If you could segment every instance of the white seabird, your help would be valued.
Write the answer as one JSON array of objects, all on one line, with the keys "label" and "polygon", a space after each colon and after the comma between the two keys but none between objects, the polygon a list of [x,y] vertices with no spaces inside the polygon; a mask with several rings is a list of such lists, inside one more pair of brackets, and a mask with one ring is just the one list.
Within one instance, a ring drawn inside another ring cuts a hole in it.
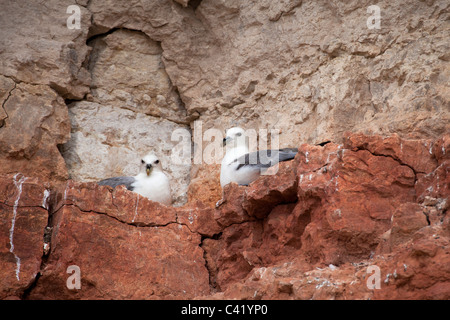
[{"label": "white seabird", "polygon": [[255,180],[270,167],[280,162],[293,159],[297,153],[297,149],[293,148],[289,148],[274,150],[262,150],[249,153],[248,141],[242,128],[235,127],[228,130],[223,141],[224,146],[231,144],[231,148],[228,149],[222,161],[221,166],[220,181],[222,188],[230,182],[234,182],[240,185],[247,185]]},{"label": "white seabird", "polygon": [[124,176],[105,179],[97,183],[100,185],[107,185],[114,188],[120,185],[124,185],[129,190],[136,192],[145,197],[153,201],[159,202],[166,205],[170,205],[172,202],[169,179],[163,171],[160,161],[154,153],[150,153],[141,159],[140,170],[136,176]]}]

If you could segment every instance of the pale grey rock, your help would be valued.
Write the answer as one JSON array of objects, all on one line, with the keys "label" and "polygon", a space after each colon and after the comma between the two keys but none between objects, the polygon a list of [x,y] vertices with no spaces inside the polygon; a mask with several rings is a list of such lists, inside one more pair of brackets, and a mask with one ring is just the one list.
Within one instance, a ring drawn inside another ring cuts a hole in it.
[{"label": "pale grey rock", "polygon": [[[71,139],[63,146],[62,151],[68,167],[70,178],[79,181],[96,181],[117,176],[133,176],[138,173],[141,158],[150,152],[154,152],[160,159],[164,171],[170,179],[175,204],[179,205],[186,201],[187,197],[186,193],[189,182],[190,163],[186,165],[173,160],[172,155],[173,148],[183,148],[181,141],[172,141],[172,132],[181,126],[170,121],[110,105],[104,105],[93,102],[82,101],[74,103],[70,106],[69,111],[72,127]],[[186,141],[188,147],[190,147],[190,141]]]}]

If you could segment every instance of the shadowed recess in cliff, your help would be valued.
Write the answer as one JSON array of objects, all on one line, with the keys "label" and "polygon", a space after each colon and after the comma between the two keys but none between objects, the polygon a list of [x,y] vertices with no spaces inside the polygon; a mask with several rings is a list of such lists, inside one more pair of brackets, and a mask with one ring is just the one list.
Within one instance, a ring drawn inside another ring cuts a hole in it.
[{"label": "shadowed recess in cliff", "polygon": [[171,153],[190,145],[190,141],[172,141],[172,133],[177,130],[191,131],[187,125],[190,121],[186,115],[186,111],[178,93],[167,74],[162,59],[162,49],[160,44],[141,31],[122,28],[114,28],[104,33],[93,35],[87,42],[92,49],[87,66],[92,78],[91,92],[84,100],[72,102],[68,107],[72,125],[71,140],[60,148],[65,159],[71,178],[80,181],[97,181],[113,176],[136,175],[139,164],[139,157],[151,150],[159,156],[164,169],[170,177],[174,203],[178,205],[186,202],[186,190],[189,183],[189,164],[172,163]]},{"label": "shadowed recess in cliff", "polygon": [[0,129],[5,126],[5,123],[9,117],[7,112],[5,108],[5,106],[8,100],[11,96],[13,91],[16,87],[16,83],[11,79],[9,79],[5,77],[0,77],[0,99],[2,108],[0,110]]}]

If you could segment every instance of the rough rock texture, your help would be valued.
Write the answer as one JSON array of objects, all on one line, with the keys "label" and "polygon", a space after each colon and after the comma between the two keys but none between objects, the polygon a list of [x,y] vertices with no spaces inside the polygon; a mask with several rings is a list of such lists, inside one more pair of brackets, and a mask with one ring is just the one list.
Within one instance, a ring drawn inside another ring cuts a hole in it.
[{"label": "rough rock texture", "polygon": [[[93,183],[78,183],[71,181],[49,190],[45,188],[39,180],[20,176],[3,176],[1,180],[0,203],[2,226],[1,236],[3,240],[1,267],[2,278],[0,298],[15,297],[34,299],[167,299],[173,298],[185,299],[209,293],[209,280],[203,257],[203,251],[200,246],[201,234],[190,230],[188,226],[177,222],[177,215],[183,216],[182,210],[155,203],[122,187],[113,190]],[[67,289],[66,282],[68,277],[67,268],[75,264],[81,269],[81,291]],[[44,243],[51,246],[51,251],[44,252]],[[191,212],[186,212],[187,219],[195,219]],[[203,212],[198,207],[195,212]],[[11,234],[13,221],[15,225]]]},{"label": "rough rock texture", "polygon": [[[276,186],[261,188],[272,184],[278,177],[292,172],[292,164],[284,166],[276,177],[265,177],[251,184],[248,188],[232,186],[224,191],[230,196],[216,214],[220,215],[219,224],[228,225],[218,239],[205,239],[206,256],[215,288],[220,291],[210,298],[268,299],[447,299],[450,295],[448,284],[450,275],[448,210],[449,202],[449,156],[443,152],[450,141],[448,135],[438,140],[406,140],[394,137],[384,139],[378,136],[351,135],[344,138],[344,145],[327,144],[323,147],[302,145],[294,163],[298,184],[297,201],[278,204],[278,200],[290,193],[285,191],[271,202],[269,195],[282,188],[286,181]],[[259,203],[263,209],[258,220],[245,215],[249,210],[241,211],[242,219],[236,219],[236,213],[249,202]],[[372,264],[381,269],[381,289],[369,289],[366,284],[372,272],[367,271]],[[416,157],[401,153],[402,146],[407,146]],[[430,177],[425,187],[419,179],[423,175]],[[423,189],[434,192],[433,196],[422,194]],[[254,194],[266,194],[256,199]],[[232,193],[242,194],[241,199]],[[233,215],[228,212],[233,205]]]},{"label": "rough rock texture", "polygon": [[[36,287],[28,294],[30,299],[44,298],[59,299],[63,298],[70,299],[128,299],[177,298],[187,299],[209,292],[208,273],[203,261],[203,252],[200,247],[200,235],[192,233],[187,227],[174,223],[165,225],[145,226],[141,227],[124,223],[99,212],[83,211],[75,206],[64,206],[53,219],[52,251]],[[66,270],[69,265],[77,265],[81,271],[81,289],[73,293],[66,286],[67,275]],[[146,203],[141,200],[142,209],[146,210]],[[157,214],[155,209],[150,212]]]},{"label": "rough rock texture", "polygon": [[[368,28],[370,1],[142,0],[134,1],[65,0],[0,2],[0,170],[1,268],[0,297],[85,299],[166,298],[358,298],[449,298],[448,217],[450,130],[449,3],[444,0],[379,1],[380,29]],[[220,189],[217,163],[195,163],[193,151],[203,152],[212,140],[203,133],[212,128],[221,131],[236,124],[249,129],[279,129],[280,147],[301,147],[295,160],[282,164],[277,175],[265,177],[244,188],[233,185]],[[120,187],[114,191],[91,182],[112,176],[136,174],[140,156],[150,151],[156,152],[171,179],[175,208],[153,204]],[[82,270],[82,291],[69,290],[65,285],[67,265],[79,263]],[[380,289],[366,288],[369,265],[378,265],[383,278]],[[76,19],[79,10],[79,28],[69,28]],[[195,132],[197,122],[203,130]]]},{"label": "rough rock texture", "polygon": [[[328,143],[324,146],[301,145],[296,159],[280,164],[277,174],[262,177],[247,187],[230,184],[224,188],[223,198],[216,208],[197,200],[181,207],[165,206],[151,201],[123,187],[114,189],[92,183],[67,182],[51,186],[35,178],[28,178],[20,174],[1,176],[0,202],[2,247],[0,298],[47,299],[299,299],[450,299],[450,220],[448,216],[449,199],[450,135],[431,140],[346,134],[343,144]],[[66,268],[75,265],[80,268],[81,289],[69,289],[66,285],[69,275]],[[378,281],[373,278],[373,267],[379,270]],[[407,147],[408,153],[401,153]]]},{"label": "rough rock texture", "polygon": [[[1,3],[0,74],[4,76],[0,82],[0,124],[4,128],[18,120],[6,110],[4,104],[14,87],[24,83],[39,87],[44,92],[51,90],[64,99],[71,109],[72,137],[70,141],[66,129],[56,135],[64,138],[41,143],[43,151],[59,145],[66,162],[69,176],[77,181],[93,181],[118,173],[135,174],[139,156],[152,148],[163,157],[173,181],[176,204],[186,203],[187,182],[197,179],[199,186],[205,185],[204,194],[211,188],[200,177],[210,177],[211,168],[201,166],[190,173],[190,165],[174,166],[168,152],[175,146],[188,146],[168,139],[175,129],[192,129],[194,119],[202,120],[204,130],[212,127],[222,130],[236,124],[251,128],[279,128],[281,147],[339,140],[344,131],[371,133],[387,135],[395,133],[402,137],[436,138],[449,130],[449,87],[448,4],[446,0],[423,1],[383,1],[376,3],[380,8],[380,29],[368,29],[370,1],[335,1],[331,3],[312,1],[169,1],[139,1],[133,5],[126,1],[109,2],[93,0],[76,2],[80,12],[80,29],[69,29],[67,23],[74,11],[66,11],[73,1],[47,1],[44,5],[32,2],[25,5]],[[41,166],[41,157],[15,156],[13,162],[9,150],[2,150],[2,174],[18,171],[12,162],[33,163],[29,168]],[[57,162],[45,175],[67,177],[58,154],[50,156]],[[148,136],[120,129],[125,117],[129,129],[147,127]],[[98,162],[97,150],[104,154],[103,162],[114,164],[105,171]],[[58,132],[67,121],[60,118],[50,132]],[[15,105],[19,114],[25,114],[26,101]],[[28,87],[21,89],[34,100],[35,90]],[[101,118],[102,112],[112,113],[108,121]],[[91,120],[98,124],[93,133],[90,127]],[[98,116],[90,111],[101,108]],[[45,107],[39,110],[45,118]],[[165,143],[159,143],[158,133]]]},{"label": "rough rock texture", "polygon": [[75,102],[69,105],[69,113],[72,125],[71,139],[63,146],[62,153],[66,161],[71,178],[80,181],[97,181],[107,177],[137,174],[141,157],[152,151],[156,153],[172,182],[172,192],[176,204],[186,202],[186,193],[189,180],[190,164],[174,163],[171,157],[174,148],[179,149],[190,147],[190,139],[180,142],[171,136],[176,129],[189,132],[188,121],[183,104],[166,73],[161,60],[162,50],[160,44],[152,40],[142,32],[119,29],[105,35],[95,37],[87,43],[93,48],[88,66],[92,79],[88,101]]},{"label": "rough rock texture", "polygon": [[0,174],[20,172],[28,176],[38,177],[47,180],[64,180],[68,178],[68,174],[65,162],[56,145],[66,142],[70,134],[70,124],[67,109],[62,98],[47,86],[22,83],[16,84],[8,78],[0,76],[2,88],[3,96],[8,95],[3,101],[3,110],[6,117],[2,120],[3,124],[0,128]]},{"label": "rough rock texture", "polygon": [[[80,99],[89,92],[90,78],[89,74],[83,65],[90,51],[86,44],[87,28],[75,29],[68,29],[66,22],[70,14],[66,14],[67,8],[74,3],[70,0],[39,3],[31,1],[24,3],[1,1],[1,7],[0,20],[2,25],[0,37],[0,74],[10,78],[16,82],[23,82],[31,84],[49,86],[64,98],[73,99]],[[90,14],[84,7],[80,6],[80,26],[90,26]]]},{"label": "rough rock texture", "polygon": [[[172,195],[176,204],[186,202],[186,194],[189,181],[190,163],[172,162],[172,152],[177,152],[186,146],[190,148],[190,141],[171,141],[173,131],[181,128],[173,122],[139,113],[109,105],[83,101],[71,105],[69,112],[72,124],[72,131],[71,138],[68,143],[64,145],[62,153],[65,157],[71,178],[80,181],[98,181],[107,177],[122,176],[135,176],[139,171],[140,159],[149,152],[154,152],[160,160],[164,170],[171,181]],[[120,126],[115,122],[120,120]]]},{"label": "rough rock texture", "polygon": [[0,300],[10,296],[22,296],[25,290],[33,284],[41,266],[41,260],[43,253],[44,229],[47,225],[49,216],[48,212],[50,191],[41,180],[26,177],[20,174],[2,176],[0,186],[0,272],[1,276],[0,285]]}]

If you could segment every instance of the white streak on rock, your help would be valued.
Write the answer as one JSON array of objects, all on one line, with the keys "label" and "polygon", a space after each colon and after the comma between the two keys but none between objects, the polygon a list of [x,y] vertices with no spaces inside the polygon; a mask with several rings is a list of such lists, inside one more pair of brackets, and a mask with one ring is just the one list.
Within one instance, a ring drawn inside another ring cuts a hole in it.
[{"label": "white streak on rock", "polygon": [[45,189],[44,192],[42,204],[42,207],[48,210],[49,208],[48,204],[47,202],[50,195],[50,191],[47,189]]},{"label": "white streak on rock", "polygon": [[136,194],[137,196],[135,211],[135,214],[132,220],[133,224],[134,223],[136,216],[137,218],[138,210],[139,198],[139,194]]},{"label": "white streak on rock", "polygon": [[18,194],[13,207],[13,214],[10,231],[9,237],[10,243],[10,252],[14,254],[16,261],[16,277],[19,282],[20,280],[20,276],[19,278],[21,263],[21,261],[14,251],[14,241],[13,243],[15,224],[17,216],[17,210],[22,191],[22,185],[27,178],[23,176],[17,182],[17,177],[19,173],[14,176],[13,180],[16,187],[18,191]]},{"label": "white streak on rock", "polygon": [[63,203],[64,205],[67,199],[67,192],[69,187],[69,183],[67,181],[66,187],[64,193]]}]

